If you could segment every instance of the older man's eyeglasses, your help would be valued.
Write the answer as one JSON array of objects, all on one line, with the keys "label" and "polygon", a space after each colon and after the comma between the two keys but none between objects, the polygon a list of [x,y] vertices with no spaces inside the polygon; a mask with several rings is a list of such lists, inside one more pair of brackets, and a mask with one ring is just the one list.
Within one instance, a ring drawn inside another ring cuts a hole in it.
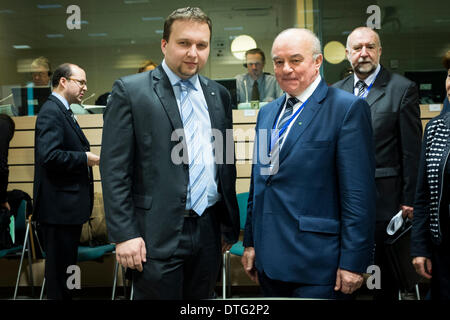
[{"label": "older man's eyeglasses", "polygon": [[73,78],[69,78],[69,80],[75,81],[80,87],[81,88],[87,86],[87,82],[85,80],[81,80]]}]

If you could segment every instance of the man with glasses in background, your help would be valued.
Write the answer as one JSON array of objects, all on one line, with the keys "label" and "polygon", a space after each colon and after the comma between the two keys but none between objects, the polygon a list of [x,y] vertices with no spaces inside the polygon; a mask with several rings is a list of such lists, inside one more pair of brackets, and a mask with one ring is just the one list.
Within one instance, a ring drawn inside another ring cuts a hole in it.
[{"label": "man with glasses in background", "polygon": [[53,91],[42,107],[37,117],[35,133],[35,171],[33,197],[34,201],[34,216],[42,228],[44,244],[44,250],[46,254],[45,271],[45,276],[47,283],[47,298],[61,300],[71,299],[70,291],[67,287],[67,267],[77,264],[77,250],[83,224],[89,219],[93,205],[93,182],[92,167],[99,164],[100,157],[90,152],[90,145],[78,124],[69,105],[75,103],[80,103],[87,89],[86,75],[83,69],[73,64],[66,63],[59,66],[55,71],[52,78]]},{"label": "man with glasses in background", "polygon": [[237,103],[243,103],[253,101],[270,102],[282,95],[283,92],[280,88],[274,76],[268,73],[263,72],[265,61],[265,56],[263,51],[257,47],[246,51],[246,62],[243,66],[247,68],[247,73],[236,76],[237,94]]},{"label": "man with glasses in background", "polygon": [[42,56],[37,58],[31,63],[31,74],[34,87],[35,86],[50,86],[51,82],[50,78],[52,74],[50,63],[50,61],[45,57]]}]

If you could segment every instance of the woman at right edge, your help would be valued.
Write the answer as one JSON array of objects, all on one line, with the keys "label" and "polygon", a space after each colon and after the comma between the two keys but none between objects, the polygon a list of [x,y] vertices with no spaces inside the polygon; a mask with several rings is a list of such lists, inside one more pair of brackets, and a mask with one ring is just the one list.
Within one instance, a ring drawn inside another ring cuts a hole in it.
[{"label": "woman at right edge", "polygon": [[[450,300],[450,294],[450,163],[449,159],[450,147],[450,112],[446,112],[430,120],[425,129],[423,138],[421,158],[417,183],[411,241],[411,250],[412,262],[417,273],[431,281],[430,291],[432,300]],[[447,99],[450,99],[450,50],[444,57],[444,65],[447,70],[446,85]]]}]

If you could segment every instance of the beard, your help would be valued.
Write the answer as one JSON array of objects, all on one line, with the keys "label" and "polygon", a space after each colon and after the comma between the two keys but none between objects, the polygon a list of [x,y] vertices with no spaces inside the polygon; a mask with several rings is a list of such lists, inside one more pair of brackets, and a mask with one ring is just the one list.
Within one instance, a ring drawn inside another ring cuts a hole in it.
[{"label": "beard", "polygon": [[367,60],[365,61],[358,61],[357,65],[355,67],[355,72],[359,74],[363,74],[366,75],[370,74],[375,71],[376,67],[377,69],[377,64],[376,64],[371,61]]}]

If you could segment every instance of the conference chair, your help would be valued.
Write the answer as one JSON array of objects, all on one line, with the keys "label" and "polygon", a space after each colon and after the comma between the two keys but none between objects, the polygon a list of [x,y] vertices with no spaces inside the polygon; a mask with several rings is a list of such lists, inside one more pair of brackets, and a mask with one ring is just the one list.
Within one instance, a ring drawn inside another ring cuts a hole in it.
[{"label": "conference chair", "polygon": [[[23,212],[23,217],[25,214],[26,202],[23,200],[20,205],[19,209],[18,210],[17,217],[14,224],[14,229],[16,230],[10,230],[11,234],[12,237],[20,231],[25,229],[24,222],[22,225],[22,210]],[[23,246],[21,245],[15,245],[10,248],[0,250],[0,259],[4,257],[8,257],[17,253],[21,251]]]},{"label": "conference chair", "polygon": [[[244,249],[242,241],[239,241],[230,248],[231,249],[223,254],[223,260],[222,279],[223,299],[226,299],[227,295],[227,287],[231,297],[230,265],[230,254],[238,256],[243,256]],[[240,221],[240,230],[244,230],[247,216],[247,205],[249,194],[248,192],[237,194],[237,200],[239,209]]]},{"label": "conference chair", "polygon": [[13,297],[14,301],[17,297],[18,290],[20,277],[25,256],[27,253],[28,260],[29,274],[29,278],[31,282],[32,289],[34,290],[34,285],[32,265],[32,238],[31,223],[32,214],[27,219],[26,214],[27,204],[25,200],[22,200],[17,213],[17,218],[15,224],[16,234],[21,234],[19,233],[24,232],[24,240],[23,245],[20,245],[21,255],[15,288]]},{"label": "conference chair", "polygon": [[[115,278],[114,283],[113,289],[112,298],[111,300],[115,300],[116,290],[118,273],[119,267],[121,267],[122,273],[122,280],[124,293],[124,297],[126,300],[127,294],[127,289],[125,276],[126,270],[126,268],[125,268],[119,264],[117,260],[116,261],[115,263],[114,280]],[[130,300],[133,300],[134,292],[134,288],[133,283],[131,280],[131,285]]]},{"label": "conference chair", "polygon": [[[78,246],[78,253],[77,262],[93,261],[99,259],[108,254],[114,253],[115,249],[115,244],[107,244],[93,247],[87,246]],[[45,276],[44,278],[41,290],[40,299],[41,301],[43,298],[46,282]],[[114,272],[113,291],[114,291],[116,286],[117,276],[116,271]],[[117,264],[116,267],[117,270]]]}]

